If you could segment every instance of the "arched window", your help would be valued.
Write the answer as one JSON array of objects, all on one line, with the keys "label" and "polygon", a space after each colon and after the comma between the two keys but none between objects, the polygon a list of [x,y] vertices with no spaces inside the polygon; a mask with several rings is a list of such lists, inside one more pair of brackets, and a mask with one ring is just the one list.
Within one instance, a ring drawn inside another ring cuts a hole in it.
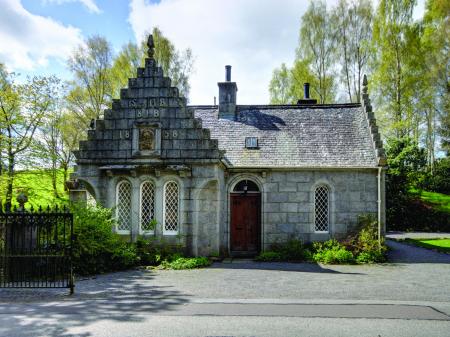
[{"label": "arched window", "polygon": [[140,226],[141,232],[153,232],[155,228],[154,229],[154,224],[152,221],[155,217],[155,187],[153,183],[149,181],[145,181],[145,182],[141,184],[140,195]]},{"label": "arched window", "polygon": [[179,224],[179,188],[177,182],[173,181],[170,181],[165,184],[164,189],[164,233],[169,234],[175,234],[178,232]]},{"label": "arched window", "polygon": [[315,232],[329,232],[329,189],[326,185],[321,185],[315,188],[315,194],[314,213],[315,217]]},{"label": "arched window", "polygon": [[131,229],[131,186],[130,182],[126,181],[122,181],[118,183],[116,191],[116,210],[117,230],[120,232],[129,232]]}]

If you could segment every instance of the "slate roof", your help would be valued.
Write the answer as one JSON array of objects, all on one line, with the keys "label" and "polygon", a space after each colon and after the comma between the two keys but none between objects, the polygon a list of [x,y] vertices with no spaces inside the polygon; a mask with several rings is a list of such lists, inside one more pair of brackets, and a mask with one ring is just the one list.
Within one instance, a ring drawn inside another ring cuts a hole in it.
[{"label": "slate roof", "polygon": [[[338,167],[347,168],[362,168],[377,167],[377,156],[366,112],[360,104],[332,104],[334,105],[286,106],[267,105],[261,106],[237,106],[237,114],[234,120],[218,118],[217,106],[194,106],[195,117],[201,118],[203,127],[210,130],[212,139],[217,139],[219,149],[225,150],[224,161],[228,166],[238,168],[260,167],[269,168],[295,167],[300,168],[334,168]],[[258,137],[259,149],[245,149],[245,137]]]}]

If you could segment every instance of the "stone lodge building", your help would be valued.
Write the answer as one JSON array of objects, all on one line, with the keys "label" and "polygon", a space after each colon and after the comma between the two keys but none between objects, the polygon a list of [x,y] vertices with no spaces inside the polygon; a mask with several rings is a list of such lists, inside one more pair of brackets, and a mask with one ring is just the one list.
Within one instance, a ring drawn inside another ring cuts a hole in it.
[{"label": "stone lodge building", "polygon": [[73,178],[71,195],[74,200],[87,190],[102,206],[114,208],[117,221],[116,232],[133,240],[142,235],[164,236],[170,242],[182,241],[189,253],[196,255],[253,255],[275,243],[298,237],[305,241],[325,240],[331,237],[345,235],[361,213],[374,213],[384,225],[384,174],[385,156],[367,92],[367,82],[365,78],[361,104],[316,104],[315,100],[309,98],[309,86],[305,83],[305,97],[295,105],[237,105],[237,84],[231,81],[231,66],[226,66],[226,82],[219,82],[219,105],[189,106],[153,59],[153,41],[150,35],[148,57],[143,68],[137,68],[137,77],[129,79],[129,87],[121,90],[121,98],[113,101],[112,109],[105,110],[103,119],[95,121],[88,132],[88,140],[80,142],[79,151],[75,152],[77,165]]}]

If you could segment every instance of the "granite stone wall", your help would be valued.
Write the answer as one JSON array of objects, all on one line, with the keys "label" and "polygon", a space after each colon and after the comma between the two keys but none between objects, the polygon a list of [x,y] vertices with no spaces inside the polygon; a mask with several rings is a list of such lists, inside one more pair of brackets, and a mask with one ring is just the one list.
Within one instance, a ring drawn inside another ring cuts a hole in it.
[{"label": "granite stone wall", "polygon": [[[332,236],[337,237],[345,236],[349,229],[356,225],[358,215],[365,213],[377,214],[378,206],[377,199],[377,172],[357,171],[321,171],[275,172],[267,174],[264,185],[263,200],[263,240],[265,249],[275,242],[285,241],[291,238],[300,238],[305,241],[326,240]],[[330,191],[330,201],[329,206],[330,218],[329,233],[316,233],[314,229],[314,192],[316,187],[322,184],[328,186]]]}]

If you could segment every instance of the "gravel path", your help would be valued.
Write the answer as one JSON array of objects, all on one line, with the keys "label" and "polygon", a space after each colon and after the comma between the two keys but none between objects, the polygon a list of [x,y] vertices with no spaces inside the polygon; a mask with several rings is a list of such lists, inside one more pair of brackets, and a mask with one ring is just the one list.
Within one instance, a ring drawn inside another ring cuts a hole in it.
[{"label": "gravel path", "polygon": [[[215,263],[212,267],[198,270],[156,271],[137,270],[107,274],[93,278],[76,281],[75,295],[69,296],[67,290],[23,289],[0,289],[0,336],[22,337],[51,336],[142,336],[146,335],[187,336],[254,336],[259,326],[269,336],[285,336],[312,335],[310,325],[315,323],[319,328],[313,328],[317,336],[356,336],[354,331],[365,331],[360,336],[378,335],[421,336],[424,330],[431,336],[447,336],[450,326],[450,256],[388,240],[391,249],[389,255],[392,262],[380,265],[353,265],[329,266],[306,263],[299,264],[281,263],[257,263],[250,261],[240,261],[229,263]],[[213,321],[217,331],[212,328],[199,332],[205,323]],[[289,323],[296,327],[290,334],[285,331]],[[300,324],[307,324],[303,334],[297,330]],[[269,317],[275,315],[299,315],[303,317]],[[389,317],[385,320],[370,320],[369,317]],[[202,315],[215,313],[219,316],[207,316],[203,322]],[[283,323],[278,330],[275,326],[281,319]],[[348,317],[365,317],[350,319],[327,317]],[[250,315],[245,317],[235,316],[242,313]],[[255,323],[244,331],[249,322]],[[233,329],[229,329],[232,323],[237,324]],[[316,318],[325,313],[326,318]],[[348,324],[348,328],[342,329],[343,324]]]},{"label": "gravel path", "polygon": [[249,261],[237,263],[215,263],[212,267],[198,270],[168,270],[154,271],[138,270],[100,275],[96,278],[77,280],[75,296],[69,297],[67,290],[24,289],[0,289],[0,302],[37,302],[42,301],[112,299],[118,300],[125,299],[129,301],[147,299],[157,300],[162,298],[180,303],[201,299],[243,299],[247,300],[274,299],[283,301],[292,300],[350,300],[359,301],[364,300],[423,301],[450,302],[450,255],[438,253],[428,250],[388,240],[390,263],[375,265],[323,265],[308,263],[295,264],[287,263],[258,263]]}]

